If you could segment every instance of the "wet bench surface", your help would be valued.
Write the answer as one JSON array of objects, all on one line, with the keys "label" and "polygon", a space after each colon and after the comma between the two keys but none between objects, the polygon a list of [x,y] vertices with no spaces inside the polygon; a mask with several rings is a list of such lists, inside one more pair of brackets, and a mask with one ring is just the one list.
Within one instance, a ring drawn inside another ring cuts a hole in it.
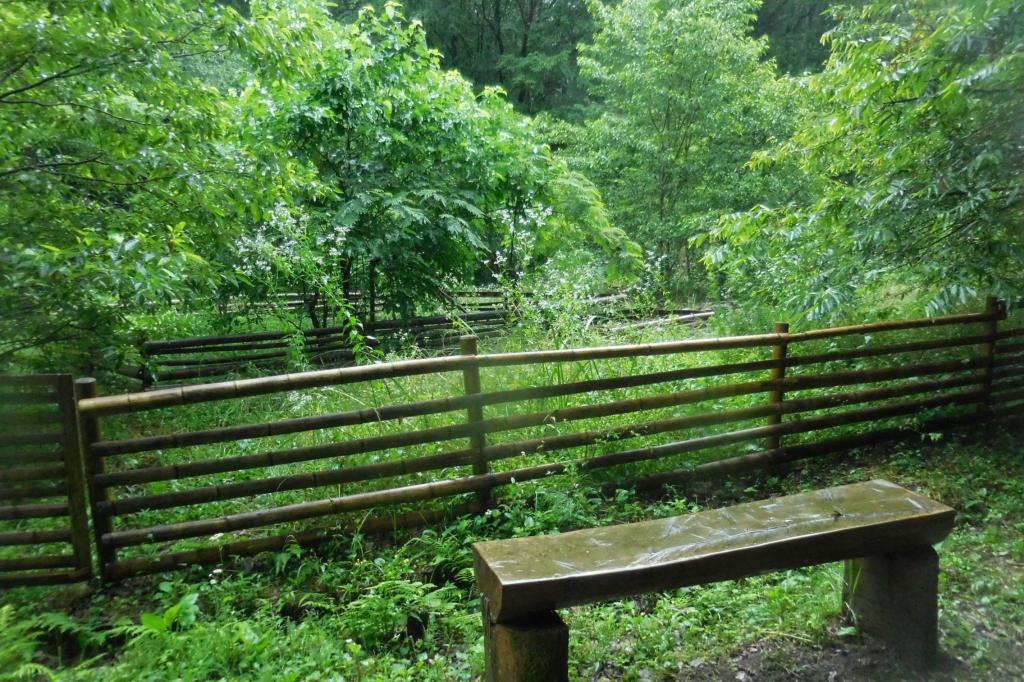
[{"label": "wet bench surface", "polygon": [[[937,565],[931,546],[947,536],[954,524],[954,509],[881,479],[669,518],[542,536],[474,544],[476,578],[484,596],[485,626],[493,636],[494,625],[508,624],[520,630],[529,629],[531,619],[549,628],[554,609],[652,592],[731,579],[772,571],[843,560],[896,555],[915,556],[925,549],[931,554],[916,561],[935,565],[935,581],[925,575],[924,582],[937,582]],[[905,608],[891,602],[892,570],[899,570],[907,561],[895,567],[863,561],[847,566],[847,603],[858,600],[852,584],[864,582],[863,611]],[[919,611],[935,613],[934,598],[926,595],[917,601],[929,602]],[[489,672],[489,679],[528,679]],[[926,652],[909,656],[920,663],[930,655]]]}]

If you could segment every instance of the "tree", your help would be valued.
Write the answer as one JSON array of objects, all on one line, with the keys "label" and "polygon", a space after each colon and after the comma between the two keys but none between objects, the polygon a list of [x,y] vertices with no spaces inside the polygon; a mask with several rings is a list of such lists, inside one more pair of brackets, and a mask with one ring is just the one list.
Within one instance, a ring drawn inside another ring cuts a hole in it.
[{"label": "tree", "polygon": [[904,293],[921,292],[924,308],[931,313],[947,310],[984,294],[1013,295],[1024,282],[1019,265],[1024,255],[1024,98],[1024,4],[1018,0],[986,0],[968,3],[950,3],[937,0],[904,0],[836,10],[842,21],[830,35],[832,53],[824,73],[807,78],[807,89],[814,98],[791,139],[769,153],[755,157],[755,164],[798,163],[815,187],[805,200],[762,206],[724,221],[716,233],[724,246],[712,254],[714,263],[731,277],[734,290],[768,297],[811,319],[830,316],[883,288]]},{"label": "tree", "polygon": [[290,85],[301,73],[318,70],[319,59],[329,53],[310,40],[330,19],[314,2],[253,2],[247,19],[228,7],[196,0],[111,0],[100,3],[55,0],[51,2],[7,2],[0,5],[0,200],[0,362],[35,357],[47,367],[89,366],[123,344],[132,329],[131,314],[174,299],[209,299],[244,276],[223,265],[238,237],[301,187],[305,193],[317,180],[258,128],[267,111],[295,94]]},{"label": "tree", "polygon": [[[444,282],[470,281],[485,253],[504,252],[505,273],[514,281],[529,259],[543,256],[544,234],[557,225],[564,244],[574,232],[564,229],[570,217],[579,237],[628,253],[627,241],[604,220],[600,196],[577,192],[581,183],[538,142],[529,121],[515,112],[499,91],[488,88],[476,96],[470,83],[455,72],[441,69],[439,53],[427,47],[423,25],[405,20],[396,4],[387,4],[381,12],[364,8],[353,24],[338,30],[342,56],[313,82],[308,98],[289,115],[291,138],[299,154],[317,168],[322,185],[332,191],[308,203],[309,218],[324,249],[320,256],[338,275],[334,286],[366,294],[365,309],[373,311],[373,300],[384,300],[390,309],[408,316],[418,302],[435,299]],[[581,210],[562,196],[576,191],[575,203],[589,203],[590,210]]]},{"label": "tree", "polygon": [[766,144],[775,131],[785,130],[787,93],[775,80],[773,64],[763,60],[766,40],[749,37],[757,1],[705,0],[677,3],[654,0],[627,0],[614,5],[591,4],[599,28],[592,45],[582,47],[581,67],[599,114],[569,136],[569,151],[579,168],[596,182],[608,202],[615,221],[641,243],[677,288],[693,290],[701,281],[697,259],[691,253],[691,239],[707,229],[722,212],[743,208],[783,189],[771,177],[744,167],[752,151]]}]

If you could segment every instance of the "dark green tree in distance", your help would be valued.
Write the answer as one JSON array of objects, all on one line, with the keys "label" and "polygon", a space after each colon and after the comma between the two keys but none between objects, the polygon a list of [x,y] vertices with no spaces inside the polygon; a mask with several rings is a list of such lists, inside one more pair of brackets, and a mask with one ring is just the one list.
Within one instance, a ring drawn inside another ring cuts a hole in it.
[{"label": "dark green tree in distance", "polygon": [[819,0],[765,0],[757,12],[757,19],[754,25],[754,35],[768,37],[767,55],[774,59],[780,71],[792,74],[820,71],[829,55],[829,46],[822,41],[822,36],[836,25],[833,16],[828,9],[832,3]]},{"label": "dark green tree in distance", "polygon": [[530,114],[546,111],[565,117],[578,116],[578,108],[585,100],[586,95],[580,84],[577,60],[577,44],[590,41],[594,24],[583,0],[410,0],[404,4],[407,15],[422,22],[430,45],[442,53],[444,66],[457,69],[479,88],[494,85],[503,87],[519,110]]}]

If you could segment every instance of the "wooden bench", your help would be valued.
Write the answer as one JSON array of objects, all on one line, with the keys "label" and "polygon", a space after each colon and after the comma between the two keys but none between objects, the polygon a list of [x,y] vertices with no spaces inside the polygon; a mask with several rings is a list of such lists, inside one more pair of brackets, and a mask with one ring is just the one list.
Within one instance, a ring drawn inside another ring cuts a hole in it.
[{"label": "wooden bench", "polygon": [[877,480],[681,516],[557,534],[473,544],[476,578],[482,592],[488,682],[554,682],[568,679],[568,630],[555,609],[818,564],[846,560],[843,608],[861,630],[880,636],[911,667],[928,667],[937,655],[937,602],[938,558],[931,546],[945,538],[953,527],[955,510],[889,482]]}]

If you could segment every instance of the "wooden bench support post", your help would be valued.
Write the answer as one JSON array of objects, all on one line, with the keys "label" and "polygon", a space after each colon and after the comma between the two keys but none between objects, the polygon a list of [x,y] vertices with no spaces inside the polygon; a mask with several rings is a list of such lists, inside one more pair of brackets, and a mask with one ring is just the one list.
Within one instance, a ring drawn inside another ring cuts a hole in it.
[{"label": "wooden bench support post", "polygon": [[568,627],[555,611],[544,612],[506,623],[492,623],[484,597],[483,615],[486,669],[485,682],[568,682]]},{"label": "wooden bench support post", "polygon": [[922,669],[935,665],[938,649],[938,635],[937,620],[938,556],[930,546],[903,552],[869,557],[845,562],[843,600],[845,613],[861,631],[879,637],[910,667]]}]

